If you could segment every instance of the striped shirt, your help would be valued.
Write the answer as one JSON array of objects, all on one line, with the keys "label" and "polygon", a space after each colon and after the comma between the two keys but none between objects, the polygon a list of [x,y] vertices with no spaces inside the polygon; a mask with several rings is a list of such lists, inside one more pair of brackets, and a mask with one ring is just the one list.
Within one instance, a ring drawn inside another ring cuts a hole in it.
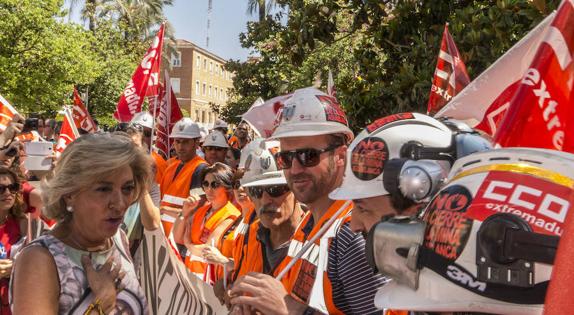
[{"label": "striped shirt", "polygon": [[374,300],[376,292],[384,283],[384,277],[375,273],[368,263],[365,254],[365,241],[362,235],[353,232],[350,228],[349,223],[345,223],[340,229],[333,241],[329,249],[327,273],[332,285],[333,302],[337,308],[346,314],[381,314],[384,312],[376,308],[374,304]]}]

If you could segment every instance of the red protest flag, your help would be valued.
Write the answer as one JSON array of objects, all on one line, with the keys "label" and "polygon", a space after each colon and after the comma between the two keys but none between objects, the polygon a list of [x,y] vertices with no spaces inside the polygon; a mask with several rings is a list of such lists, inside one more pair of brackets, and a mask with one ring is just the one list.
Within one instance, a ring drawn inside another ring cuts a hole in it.
[{"label": "red protest flag", "polygon": [[97,131],[95,123],[91,117],[78,92],[74,86],[73,97],[73,101],[74,105],[72,111],[72,115],[76,128],[80,128],[90,133],[92,133]]},{"label": "red protest flag", "polygon": [[[157,33],[151,46],[146,53],[142,61],[134,73],[131,79],[121,96],[114,114],[114,118],[121,122],[129,122],[132,118],[134,114],[140,112],[144,98],[147,94],[148,88],[150,81],[154,83],[158,81],[158,75],[152,75],[153,71],[159,72],[159,65],[161,61],[161,51],[163,44],[163,40],[165,23],[163,23]],[[153,83],[151,92],[156,88]]]},{"label": "red protest flag", "polygon": [[[504,147],[530,147],[569,151],[574,153],[574,146],[564,147],[565,139],[574,137],[574,100],[572,96],[572,86],[574,79],[574,65],[573,61],[574,43],[574,4],[570,1],[563,1],[549,27],[538,49],[533,61],[521,81],[517,91],[511,101],[507,112],[499,127],[495,136],[495,142]],[[568,143],[572,144],[572,138]]]},{"label": "red protest flag", "polygon": [[69,109],[64,106],[64,118],[61,129],[55,149],[56,157],[59,157],[68,145],[72,142],[79,137],[79,134],[74,123],[73,124],[73,119]]},{"label": "red protest flag", "polygon": [[464,121],[470,126],[480,130],[491,136],[495,134],[498,125],[504,116],[509,104],[519,85],[522,78],[532,61],[545,32],[554,16],[553,12],[540,23],[487,69],[476,78],[437,113],[434,117],[449,117]]},{"label": "red protest flag", "polygon": [[170,143],[169,135],[176,122],[183,118],[183,115],[179,106],[177,100],[170,83],[170,79],[166,70],[164,81],[164,85],[160,84],[158,92],[159,94],[157,104],[150,104],[150,111],[155,118],[155,146],[161,155],[169,159]]},{"label": "red protest flag", "polygon": [[329,69],[328,75],[327,94],[331,96],[336,97],[336,88],[334,82],[332,71]]},{"label": "red protest flag", "polygon": [[441,45],[430,93],[427,109],[427,114],[431,115],[437,112],[448,103],[451,99],[468,85],[470,81],[466,68],[454,41],[448,30],[448,22],[444,29]]},{"label": "red protest flag", "polygon": [[7,128],[8,124],[12,121],[13,117],[18,113],[10,103],[0,95],[0,130],[3,131]]}]

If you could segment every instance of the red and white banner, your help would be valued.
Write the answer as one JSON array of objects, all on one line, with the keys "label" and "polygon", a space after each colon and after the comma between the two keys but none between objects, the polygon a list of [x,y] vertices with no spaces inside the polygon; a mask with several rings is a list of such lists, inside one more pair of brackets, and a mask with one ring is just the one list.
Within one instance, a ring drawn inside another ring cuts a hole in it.
[{"label": "red and white banner", "polygon": [[494,139],[496,143],[504,147],[532,147],[568,151],[574,153],[574,97],[573,93],[574,75],[574,1],[563,1],[545,35],[543,40],[533,61],[520,82],[518,89],[509,105],[507,112],[498,129]]},{"label": "red and white banner", "polygon": [[62,124],[61,130],[58,139],[55,150],[56,156],[59,158],[62,153],[69,144],[79,137],[79,134],[75,125],[73,122],[72,114],[68,108],[64,107],[63,111],[64,113],[64,118]]},{"label": "red and white banner", "polygon": [[18,113],[10,103],[0,95],[0,131],[4,131],[12,120],[14,116]]},{"label": "red and white banner", "polygon": [[120,122],[128,122],[132,119],[133,115],[141,111],[142,104],[145,96],[148,95],[148,87],[150,87],[150,93],[154,92],[159,80],[159,65],[161,62],[161,53],[163,42],[164,31],[165,23],[161,25],[155,38],[140,64],[136,70],[127,86],[124,90],[119,101],[113,117]]},{"label": "red and white banner", "polygon": [[427,114],[432,115],[437,112],[448,103],[451,99],[468,85],[470,81],[465,65],[461,58],[460,54],[452,37],[448,30],[448,22],[444,29],[441,45],[430,93],[427,109]]},{"label": "red and white banner", "polygon": [[464,121],[472,127],[483,131],[489,135],[494,136],[498,124],[504,116],[511,100],[517,89],[523,76],[530,65],[548,27],[554,16],[554,12],[546,18],[538,25],[472,82],[435,115],[435,117],[449,117]]},{"label": "red and white banner", "polygon": [[76,127],[84,130],[90,133],[96,132],[97,131],[95,123],[91,117],[78,92],[74,86],[73,97],[73,101],[74,105],[72,111],[72,116]]},{"label": "red and white banner", "polygon": [[331,96],[336,97],[336,89],[334,83],[333,75],[331,70],[329,69],[328,75],[327,94]]},{"label": "red and white banner", "polygon": [[[177,99],[171,87],[169,75],[166,70],[164,85],[159,87],[159,95],[157,105],[150,103],[150,111],[155,118],[155,146],[164,158],[169,158],[170,144],[169,135],[176,122],[183,118],[183,115],[177,101]],[[171,93],[165,93],[168,89]]]},{"label": "red and white banner", "polygon": [[283,95],[275,97],[267,101],[263,101],[263,99],[259,98],[255,101],[248,111],[242,115],[242,119],[249,123],[257,132],[260,135],[265,138],[270,137],[278,123],[279,115],[284,105],[284,102],[291,98],[292,94]]}]

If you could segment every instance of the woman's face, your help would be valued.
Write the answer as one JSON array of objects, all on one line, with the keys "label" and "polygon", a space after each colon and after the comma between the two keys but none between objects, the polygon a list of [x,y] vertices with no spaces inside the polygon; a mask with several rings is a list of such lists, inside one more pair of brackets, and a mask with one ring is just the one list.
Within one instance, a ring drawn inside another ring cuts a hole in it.
[{"label": "woman's face", "polygon": [[73,194],[66,198],[66,204],[73,207],[72,222],[76,227],[82,233],[84,238],[94,242],[99,242],[104,241],[115,234],[123,221],[124,215],[127,209],[135,199],[135,183],[133,173],[130,167],[127,165],[116,170],[110,175],[99,180],[94,183],[86,189]]},{"label": "woman's face", "polygon": [[239,188],[233,190],[235,199],[239,204],[241,206],[242,210],[252,209],[255,207],[252,200],[249,197],[245,188],[241,186],[239,186]]},{"label": "woman's face", "polygon": [[[205,176],[202,186],[206,194],[206,198],[210,203],[223,204],[228,201],[228,197],[226,189],[221,184],[221,183],[216,180],[214,176],[210,173]],[[219,186],[217,188],[213,188],[214,183]]]},{"label": "woman's face", "polygon": [[14,205],[16,198],[16,192],[13,193],[9,188],[14,182],[11,176],[4,174],[0,176],[0,212],[4,212],[10,210]]}]

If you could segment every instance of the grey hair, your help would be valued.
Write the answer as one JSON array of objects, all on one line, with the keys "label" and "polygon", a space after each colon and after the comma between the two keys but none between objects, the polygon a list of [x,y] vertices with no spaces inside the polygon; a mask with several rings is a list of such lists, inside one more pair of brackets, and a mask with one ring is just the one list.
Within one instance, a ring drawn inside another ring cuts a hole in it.
[{"label": "grey hair", "polygon": [[68,146],[58,160],[50,178],[42,182],[42,199],[45,206],[43,210],[46,217],[60,221],[68,217],[64,198],[69,195],[87,189],[99,180],[110,175],[122,167],[129,166],[133,173],[135,185],[135,197],[134,202],[140,200],[150,179],[151,165],[151,158],[140,148],[135,145],[129,137],[124,134],[113,134],[98,133],[83,135]]}]

